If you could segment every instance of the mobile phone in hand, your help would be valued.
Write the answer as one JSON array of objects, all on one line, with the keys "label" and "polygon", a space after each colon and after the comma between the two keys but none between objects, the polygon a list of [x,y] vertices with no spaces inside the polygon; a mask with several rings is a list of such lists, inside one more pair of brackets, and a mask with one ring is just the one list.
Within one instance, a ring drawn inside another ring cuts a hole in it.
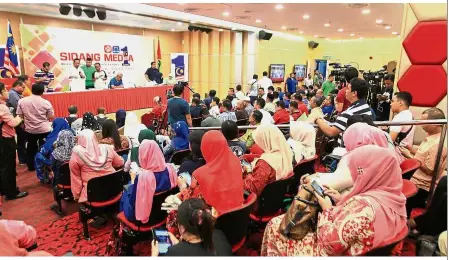
[{"label": "mobile phone in hand", "polygon": [[172,244],[167,230],[155,229],[152,230],[153,234],[153,239],[157,241],[158,242],[158,246],[159,254],[166,254],[168,250],[168,249]]},{"label": "mobile phone in hand", "polygon": [[316,181],[313,181],[311,184],[312,187],[316,193],[319,193],[317,194],[324,198],[325,197],[324,190]]}]

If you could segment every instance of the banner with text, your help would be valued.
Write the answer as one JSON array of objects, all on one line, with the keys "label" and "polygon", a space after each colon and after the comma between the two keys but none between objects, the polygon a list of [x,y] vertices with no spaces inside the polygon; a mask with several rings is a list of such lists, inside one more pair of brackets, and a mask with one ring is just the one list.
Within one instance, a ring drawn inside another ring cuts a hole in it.
[{"label": "banner with text", "polygon": [[20,29],[24,60],[25,73],[30,76],[34,74],[36,70],[41,69],[43,62],[50,62],[50,71],[55,74],[55,81],[53,84],[58,90],[62,89],[67,91],[69,83],[68,73],[73,66],[73,60],[77,58],[81,60],[81,66],[84,65],[87,58],[91,58],[93,64],[100,63],[103,69],[107,74],[107,82],[118,73],[123,73],[123,82],[125,87],[138,86],[146,86],[146,81],[144,75],[146,70],[154,59],[153,37],[149,37],[102,32],[52,27],[35,25],[21,24]]},{"label": "banner with text", "polygon": [[176,76],[175,77],[177,81],[181,81],[186,82],[188,81],[188,54],[186,53],[172,53],[170,54],[171,64],[171,73]]}]

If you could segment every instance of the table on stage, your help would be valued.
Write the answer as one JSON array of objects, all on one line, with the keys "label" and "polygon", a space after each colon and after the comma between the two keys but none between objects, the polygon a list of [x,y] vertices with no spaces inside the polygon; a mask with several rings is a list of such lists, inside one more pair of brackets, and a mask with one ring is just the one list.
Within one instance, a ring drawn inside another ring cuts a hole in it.
[{"label": "table on stage", "polygon": [[[166,92],[168,89],[172,89],[173,86],[158,86],[156,87],[143,87],[119,89],[95,90],[91,90],[79,92],[67,92],[45,93],[42,97],[49,101],[50,101],[55,111],[55,117],[64,117],[68,116],[68,107],[75,104],[78,108],[78,115],[80,116],[87,112],[91,112],[96,114],[97,108],[104,107],[107,113],[115,113],[118,109],[123,109],[128,111],[154,107],[154,102],[153,100],[155,96],[161,96],[163,105],[167,103]],[[189,101],[190,97],[189,89],[185,88],[183,95],[183,98]]]}]

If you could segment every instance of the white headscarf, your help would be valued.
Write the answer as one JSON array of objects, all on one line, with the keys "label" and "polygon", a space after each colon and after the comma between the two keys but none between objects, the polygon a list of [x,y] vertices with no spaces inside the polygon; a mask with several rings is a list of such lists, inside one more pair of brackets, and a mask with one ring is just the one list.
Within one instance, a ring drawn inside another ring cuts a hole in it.
[{"label": "white headscarf", "polygon": [[138,120],[137,115],[133,112],[128,112],[125,120],[124,131],[124,135],[130,138],[132,142],[132,147],[138,147],[139,145],[138,136],[141,130],[148,129],[146,126],[138,122]]},{"label": "white headscarf", "polygon": [[288,142],[292,149],[295,157],[295,161],[298,163],[303,160],[307,160],[313,158],[316,154],[315,144],[316,132],[315,128],[311,124],[304,122],[298,122],[292,121],[290,124],[290,133],[291,137]]}]

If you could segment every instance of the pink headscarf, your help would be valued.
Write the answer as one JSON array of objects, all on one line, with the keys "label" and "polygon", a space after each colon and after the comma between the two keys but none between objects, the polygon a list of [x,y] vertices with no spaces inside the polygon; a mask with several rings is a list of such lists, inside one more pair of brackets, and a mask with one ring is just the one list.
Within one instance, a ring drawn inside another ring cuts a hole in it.
[{"label": "pink headscarf", "polygon": [[96,171],[100,171],[104,168],[108,158],[108,146],[103,144],[99,145],[96,137],[94,132],[90,129],[86,129],[81,131],[77,137],[77,145],[73,148],[73,152],[77,154],[83,162],[91,168]]},{"label": "pink headscarf", "polygon": [[357,148],[347,155],[347,162],[354,185],[350,193],[343,197],[341,201],[337,204],[337,208],[342,206],[347,201],[356,195],[369,198],[372,203],[375,215],[374,220],[374,228],[375,232],[374,243],[374,247],[381,245],[383,241],[390,240],[400,233],[406,224],[407,218],[405,205],[406,199],[402,192],[402,179],[401,170],[397,161],[393,150],[373,145],[365,145],[365,146]]},{"label": "pink headscarf", "polygon": [[[27,252],[25,248],[30,246],[34,243],[35,231],[32,227],[25,224],[21,221],[14,221],[2,220],[0,226],[0,256],[53,256],[47,252],[43,251],[39,251]],[[33,243],[30,241],[33,240]]]},{"label": "pink headscarf", "polygon": [[369,125],[365,123],[356,123],[347,128],[345,132],[344,131],[343,139],[346,150],[349,152],[361,146],[368,145],[376,145],[384,148],[388,148],[388,142],[384,132],[378,128]]},{"label": "pink headscarf", "polygon": [[146,224],[149,220],[149,217],[151,213],[153,198],[156,188],[156,183],[155,172],[160,172],[167,169],[169,173],[171,188],[177,185],[177,175],[173,168],[165,163],[164,157],[157,143],[153,140],[144,140],[139,147],[139,162],[142,171],[139,173],[136,198],[135,213],[136,219]]}]

